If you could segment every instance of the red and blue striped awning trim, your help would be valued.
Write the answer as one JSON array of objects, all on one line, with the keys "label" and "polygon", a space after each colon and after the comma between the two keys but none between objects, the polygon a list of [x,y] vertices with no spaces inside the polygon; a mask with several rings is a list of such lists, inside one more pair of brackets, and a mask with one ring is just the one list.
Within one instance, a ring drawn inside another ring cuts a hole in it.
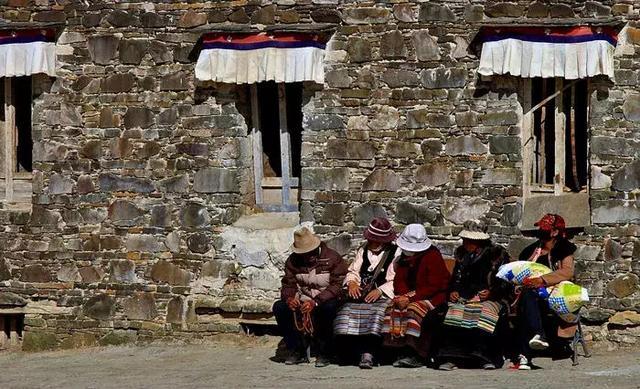
[{"label": "red and blue striped awning trim", "polygon": [[0,45],[9,44],[23,43],[42,42],[55,42],[55,32],[52,30],[43,30],[39,29],[37,30],[0,30]]},{"label": "red and blue striped awning trim", "polygon": [[251,50],[265,48],[292,48],[313,47],[324,49],[326,45],[316,34],[293,34],[277,33],[237,34],[211,33],[213,34],[208,34],[203,37],[203,49]]},{"label": "red and blue striped awning trim", "polygon": [[604,40],[614,46],[617,46],[618,34],[612,27],[595,27],[581,26],[579,27],[556,27],[552,28],[538,27],[523,27],[487,28],[483,29],[481,41],[486,42],[498,41],[506,39],[514,39],[533,42],[568,44]]}]

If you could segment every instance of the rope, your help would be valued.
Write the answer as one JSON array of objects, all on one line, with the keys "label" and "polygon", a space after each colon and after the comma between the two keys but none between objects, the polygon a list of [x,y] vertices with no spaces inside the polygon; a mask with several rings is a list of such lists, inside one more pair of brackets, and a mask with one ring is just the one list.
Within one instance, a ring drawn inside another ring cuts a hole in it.
[{"label": "rope", "polygon": [[298,313],[297,309],[294,313],[294,322],[295,326],[298,331],[308,335],[313,335],[314,331],[313,320],[312,322],[311,312],[304,313],[300,312],[302,315],[302,323],[299,322]]}]

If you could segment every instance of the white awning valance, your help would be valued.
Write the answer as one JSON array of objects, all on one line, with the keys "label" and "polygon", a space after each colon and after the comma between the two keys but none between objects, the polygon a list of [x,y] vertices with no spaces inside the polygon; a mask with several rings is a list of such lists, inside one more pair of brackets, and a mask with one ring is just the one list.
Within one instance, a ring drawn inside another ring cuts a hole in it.
[{"label": "white awning valance", "polygon": [[203,37],[203,48],[200,53],[195,69],[196,79],[204,81],[210,80],[218,82],[242,84],[266,81],[287,82],[311,81],[322,84],[324,80],[324,51],[325,45],[317,36],[306,34],[274,34],[260,33],[256,34],[231,35],[227,34],[208,34]]},{"label": "white awning valance", "polygon": [[491,28],[482,31],[482,51],[478,73],[487,76],[508,74],[525,78],[541,77],[546,78],[561,77],[567,79],[578,79],[602,75],[614,78],[614,62],[613,57],[617,40],[617,34],[612,28],[600,27],[581,27],[567,28]]},{"label": "white awning valance", "polygon": [[39,73],[44,73],[50,76],[55,76],[56,68],[56,50],[54,40],[54,32],[51,30],[23,30],[11,31],[5,30],[0,32],[0,77],[10,77],[27,76]]}]

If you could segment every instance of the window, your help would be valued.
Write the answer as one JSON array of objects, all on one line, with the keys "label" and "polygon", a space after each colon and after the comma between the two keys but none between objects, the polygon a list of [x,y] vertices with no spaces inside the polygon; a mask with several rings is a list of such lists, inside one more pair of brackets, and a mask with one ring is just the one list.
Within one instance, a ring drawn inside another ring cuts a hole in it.
[{"label": "window", "polygon": [[534,78],[524,80],[525,120],[523,124],[523,138],[524,142],[523,155],[525,197],[546,194],[562,195],[560,194],[587,192],[588,180],[588,79],[568,80],[560,78]]},{"label": "window", "polygon": [[31,115],[32,111],[32,79],[28,76],[23,77],[5,77],[0,83],[0,96],[3,108],[0,112],[0,195],[6,207],[22,207],[30,205],[32,192],[31,178],[32,166],[32,148],[33,148]]},{"label": "window", "polygon": [[252,128],[255,189],[256,199],[256,205],[264,211],[298,211],[299,181],[301,166],[302,122],[302,83],[288,83],[262,82],[250,85],[250,100]]}]

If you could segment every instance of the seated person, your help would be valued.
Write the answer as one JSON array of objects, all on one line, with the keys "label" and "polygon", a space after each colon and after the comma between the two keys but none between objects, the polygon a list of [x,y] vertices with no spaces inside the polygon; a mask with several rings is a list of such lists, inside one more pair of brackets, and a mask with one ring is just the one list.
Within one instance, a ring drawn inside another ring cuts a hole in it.
[{"label": "seated person", "polygon": [[513,287],[508,283],[495,277],[499,266],[510,261],[509,257],[504,247],[493,245],[486,231],[486,225],[480,222],[468,221],[459,235],[462,239],[462,244],[455,252],[456,264],[453,271],[449,295],[449,306],[442,329],[442,335],[436,360],[441,370],[453,370],[461,364],[468,366],[481,366],[485,369],[494,369],[502,366],[503,358],[497,331],[498,322],[507,318],[502,318],[508,307],[508,298]]},{"label": "seated person", "polygon": [[290,354],[285,363],[290,365],[308,362],[303,345],[303,335],[311,336],[317,341],[319,348],[315,366],[322,367],[329,365],[329,345],[332,338],[332,326],[336,312],[339,307],[342,293],[342,284],[347,271],[347,265],[340,255],[328,247],[307,228],[304,227],[294,233],[293,252],[285,262],[285,273],[282,279],[281,299],[274,304],[273,311],[278,325]]},{"label": "seated person", "polygon": [[393,289],[393,279],[395,274],[392,263],[395,257],[400,251],[393,242],[396,237],[390,222],[385,218],[374,218],[363,234],[367,242],[357,250],[355,259],[351,264],[344,282],[348,289],[348,296],[350,300],[340,309],[334,322],[334,335],[339,336],[348,336],[342,344],[347,344],[355,348],[360,356],[359,368],[371,369],[373,365],[375,352],[380,346],[385,311],[390,301],[394,296]]},{"label": "seated person", "polygon": [[554,214],[547,214],[534,225],[538,227],[538,241],[524,249],[520,255],[519,260],[536,262],[549,267],[553,271],[541,277],[534,277],[526,279],[520,293],[518,305],[519,311],[518,331],[520,340],[520,353],[518,364],[518,370],[530,370],[533,350],[543,350],[549,347],[549,343],[544,323],[558,329],[557,337],[571,339],[575,333],[576,323],[566,323],[554,314],[552,319],[553,323],[548,323],[548,318],[551,311],[546,301],[537,294],[537,288],[555,285],[563,281],[570,281],[574,275],[574,259],[573,255],[577,247],[567,239],[565,221],[561,216]]},{"label": "seated person", "polygon": [[386,311],[383,332],[385,336],[385,345],[402,348],[400,358],[394,363],[394,367],[406,367],[411,368],[423,366],[423,361],[428,356],[434,326],[432,322],[439,312],[443,312],[446,308],[447,291],[450,275],[440,252],[431,242],[427,236],[425,228],[419,224],[409,224],[395,242],[402,251],[394,262],[394,297]]}]

